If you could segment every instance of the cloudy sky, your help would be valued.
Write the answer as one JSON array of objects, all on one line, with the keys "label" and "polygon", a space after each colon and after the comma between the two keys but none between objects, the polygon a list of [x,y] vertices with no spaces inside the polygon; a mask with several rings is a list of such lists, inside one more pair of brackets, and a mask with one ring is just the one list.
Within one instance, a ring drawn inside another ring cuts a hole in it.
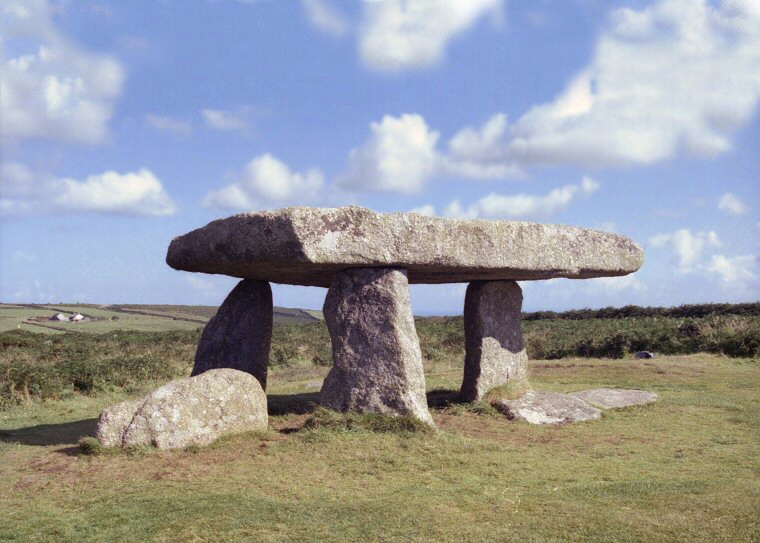
[{"label": "cloudy sky", "polygon": [[[174,271],[163,262],[170,238],[234,212],[300,205],[329,206],[360,204],[382,212],[407,211],[450,217],[523,220],[569,224],[623,233],[645,246],[646,263],[639,273],[625,278],[523,283],[527,310],[759,300],[760,288],[760,0],[405,0],[366,1],[314,0],[71,1],[5,0],[0,6],[0,128],[2,168],[0,191],[0,299],[4,302],[54,302],[219,304],[236,280]],[[413,303],[417,314],[461,313],[464,285],[413,286]],[[323,288],[275,287],[276,305],[321,308]]]}]

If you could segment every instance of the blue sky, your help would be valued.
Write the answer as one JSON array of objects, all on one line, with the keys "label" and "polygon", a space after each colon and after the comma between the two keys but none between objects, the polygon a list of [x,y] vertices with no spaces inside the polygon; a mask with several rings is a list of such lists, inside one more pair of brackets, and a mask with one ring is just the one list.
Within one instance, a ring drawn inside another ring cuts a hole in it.
[{"label": "blue sky", "polygon": [[[177,272],[163,263],[170,238],[234,212],[300,205],[329,206],[360,204],[382,212],[412,211],[443,216],[564,223],[618,232],[639,241],[647,253],[644,267],[632,276],[584,281],[558,280],[523,283],[526,310],[760,300],[760,0],[656,0],[652,1],[550,0],[267,1],[211,0],[144,2],[9,0],[0,5],[0,52],[2,173],[0,191],[0,298],[4,302],[60,302],[217,304],[235,284],[235,279]],[[465,285],[413,286],[412,299],[417,314],[460,314]],[[321,308],[324,289],[276,286],[276,305]]]}]

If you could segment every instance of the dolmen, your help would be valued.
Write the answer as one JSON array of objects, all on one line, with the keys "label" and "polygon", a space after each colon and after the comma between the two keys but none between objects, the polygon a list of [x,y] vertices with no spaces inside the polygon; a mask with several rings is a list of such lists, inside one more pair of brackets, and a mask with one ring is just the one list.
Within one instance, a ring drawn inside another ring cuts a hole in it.
[{"label": "dolmen", "polygon": [[354,206],[338,208],[295,207],[273,211],[244,213],[221,219],[172,240],[166,262],[176,270],[233,276],[241,279],[203,331],[192,374],[196,376],[213,369],[230,368],[251,374],[265,390],[272,329],[272,283],[328,287],[323,313],[331,337],[334,363],[320,391],[320,404],[339,411],[374,412],[391,415],[410,415],[432,425],[427,403],[421,352],[410,303],[408,284],[468,283],[464,308],[466,359],[460,394],[463,401],[476,402],[495,389],[517,385],[527,377],[527,357],[521,330],[522,291],[517,281],[563,278],[580,279],[625,275],[639,270],[644,258],[642,248],[632,240],[616,234],[569,226],[509,221],[462,220],[423,216],[413,213],[380,214],[369,209]]}]

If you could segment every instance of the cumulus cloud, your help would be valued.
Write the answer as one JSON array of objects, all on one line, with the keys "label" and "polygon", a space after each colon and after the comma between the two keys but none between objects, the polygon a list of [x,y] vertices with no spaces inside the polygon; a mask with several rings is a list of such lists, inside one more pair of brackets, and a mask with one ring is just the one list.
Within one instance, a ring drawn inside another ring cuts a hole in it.
[{"label": "cumulus cloud", "polygon": [[[79,143],[98,143],[107,136],[107,126],[112,115],[115,101],[121,93],[124,79],[124,69],[116,59],[88,51],[68,39],[55,28],[52,19],[52,9],[46,0],[7,0],[0,9],[0,46],[0,79],[3,85],[0,106],[3,138],[12,141],[36,138]],[[8,51],[14,52],[10,59],[5,56]]]},{"label": "cumulus cloud", "polygon": [[82,181],[70,178],[60,178],[48,175],[35,174],[21,164],[12,162],[3,165],[0,205],[0,210],[5,214],[60,211],[129,215],[162,216],[174,214],[177,210],[176,206],[164,189],[160,180],[149,170],[144,168],[137,171],[123,174],[113,171],[109,171],[88,177]]},{"label": "cumulus cloud", "polygon": [[697,269],[700,260],[703,254],[706,249],[721,247],[721,243],[716,232],[714,231],[692,233],[689,229],[680,229],[674,232],[659,234],[650,238],[649,242],[652,247],[670,249],[678,264],[678,268],[681,273],[688,273]]},{"label": "cumulus cloud", "polygon": [[442,59],[449,41],[469,28],[487,13],[499,14],[502,0],[479,0],[434,2],[429,0],[386,0],[381,2],[365,2],[363,20],[360,30],[359,41],[360,56],[365,65],[376,70],[395,71],[432,66]]},{"label": "cumulus cloud", "polygon": [[145,118],[146,123],[155,129],[179,135],[186,136],[192,134],[193,130],[192,124],[188,121],[150,113],[146,115]]},{"label": "cumulus cloud", "polygon": [[235,182],[221,189],[208,193],[204,200],[204,206],[214,209],[258,209],[289,204],[316,204],[324,198],[324,177],[320,170],[313,168],[303,173],[293,172],[286,164],[269,154],[265,154],[251,160]]},{"label": "cumulus cloud", "polygon": [[201,113],[207,126],[220,131],[236,131],[246,133],[249,131],[250,127],[248,122],[242,114],[232,112],[223,110],[211,109],[203,109]]},{"label": "cumulus cloud", "polygon": [[338,183],[341,187],[354,191],[389,191],[403,193],[419,192],[436,170],[438,157],[435,148],[440,134],[429,129],[424,119],[419,115],[404,114],[399,117],[385,116],[381,121],[370,124],[370,136],[364,144],[349,153],[347,171],[339,177]]},{"label": "cumulus cloud", "polygon": [[555,189],[544,195],[530,195],[526,194],[506,195],[492,193],[470,205],[464,207],[459,200],[454,200],[446,209],[445,214],[449,216],[467,218],[512,218],[548,216],[568,207],[571,203],[582,197],[590,196],[600,187],[599,183],[588,177],[584,177],[579,185],[568,185]]},{"label": "cumulus cloud", "polygon": [[709,262],[705,265],[705,269],[708,274],[716,275],[720,278],[721,282],[728,286],[744,287],[749,283],[758,281],[758,277],[756,272],[757,266],[757,260],[755,256],[749,255],[745,255],[730,257],[718,254],[712,256]]},{"label": "cumulus cloud", "polygon": [[703,156],[717,155],[730,148],[730,135],[751,118],[760,99],[760,10],[754,0],[726,0],[716,8],[705,0],[661,0],[639,11],[625,8],[613,11],[609,27],[598,39],[592,62],[572,79],[554,101],[536,106],[509,125],[505,114],[496,114],[479,127],[467,127],[450,140],[450,155],[460,161],[483,166],[545,164],[613,165],[624,164],[647,164],[685,153]]},{"label": "cumulus cloud", "polygon": [[625,276],[592,278],[584,282],[587,291],[595,292],[601,290],[605,292],[612,293],[631,290],[640,292],[646,290],[645,286],[633,273]]},{"label": "cumulus cloud", "polygon": [[741,215],[747,213],[749,210],[748,206],[734,194],[729,192],[721,196],[718,201],[718,208],[732,215]]},{"label": "cumulus cloud", "polygon": [[430,204],[426,204],[418,207],[416,207],[410,210],[410,213],[415,213],[420,215],[429,216],[435,216],[435,210],[434,206]]},{"label": "cumulus cloud", "polygon": [[335,37],[342,37],[347,34],[349,27],[349,23],[345,16],[338,11],[331,5],[321,0],[302,0],[302,5],[311,24],[318,29],[326,33]]}]

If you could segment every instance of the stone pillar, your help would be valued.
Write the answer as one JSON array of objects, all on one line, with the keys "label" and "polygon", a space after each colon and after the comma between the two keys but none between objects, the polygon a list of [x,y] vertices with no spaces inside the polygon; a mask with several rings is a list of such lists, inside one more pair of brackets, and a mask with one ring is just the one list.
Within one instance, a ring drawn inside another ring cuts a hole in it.
[{"label": "stone pillar", "polygon": [[527,356],[520,326],[521,318],[522,292],[520,286],[514,281],[477,281],[470,283],[466,291],[464,317],[466,353],[464,377],[459,396],[464,400],[472,402],[481,400],[490,390],[507,384],[518,383],[527,378]]},{"label": "stone pillar", "polygon": [[214,317],[210,320],[204,329],[196,353],[192,376],[198,375],[210,369],[223,368],[231,368],[247,372],[254,376],[265,390],[272,332],[273,310],[272,293],[269,283],[262,281],[242,280],[229,294]]},{"label": "stone pillar", "polygon": [[345,270],[335,274],[325,300],[323,311],[332,342],[334,364],[324,382],[320,395],[320,404],[338,411],[374,412],[391,415],[411,415],[424,422],[432,425],[433,421],[427,406],[425,384],[420,346],[412,315],[406,270],[387,268],[359,268]]}]

